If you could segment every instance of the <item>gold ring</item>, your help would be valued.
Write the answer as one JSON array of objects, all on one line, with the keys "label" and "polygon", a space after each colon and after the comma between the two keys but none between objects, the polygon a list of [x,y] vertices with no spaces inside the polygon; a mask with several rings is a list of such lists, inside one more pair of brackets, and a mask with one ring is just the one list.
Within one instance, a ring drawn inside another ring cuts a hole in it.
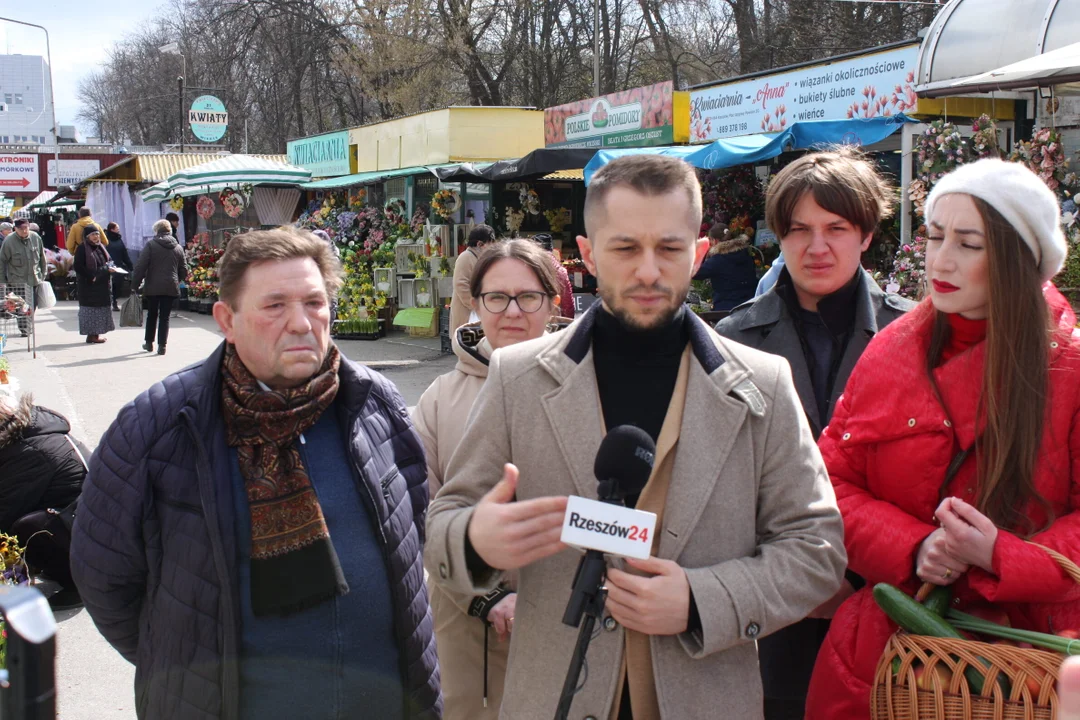
[{"label": "gold ring", "polygon": [[946,568],[944,573],[943,575],[944,579],[948,579],[952,576],[953,572],[950,568]]}]

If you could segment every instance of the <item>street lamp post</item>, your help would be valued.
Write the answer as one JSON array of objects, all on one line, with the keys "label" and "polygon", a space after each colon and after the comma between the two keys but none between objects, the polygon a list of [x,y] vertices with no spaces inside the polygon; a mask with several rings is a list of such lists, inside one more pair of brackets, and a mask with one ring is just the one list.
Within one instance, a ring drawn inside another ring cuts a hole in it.
[{"label": "street lamp post", "polygon": [[53,68],[51,60],[51,49],[48,31],[44,26],[36,24],[4,17],[0,17],[0,21],[4,21],[12,23],[40,29],[45,31],[47,51],[47,61],[49,65],[49,75],[50,107],[51,113],[55,168],[57,183],[57,192],[60,188],[58,183],[60,175],[60,170],[58,152],[58,127],[56,122],[55,103],[55,98],[53,80]]},{"label": "street lamp post", "polygon": [[178,86],[178,103],[180,123],[180,153],[184,154],[185,138],[185,123],[184,96],[186,69],[186,56],[180,51],[178,42],[172,42],[158,48],[159,52],[166,54],[170,54],[179,55],[182,60],[182,74],[177,78]]}]

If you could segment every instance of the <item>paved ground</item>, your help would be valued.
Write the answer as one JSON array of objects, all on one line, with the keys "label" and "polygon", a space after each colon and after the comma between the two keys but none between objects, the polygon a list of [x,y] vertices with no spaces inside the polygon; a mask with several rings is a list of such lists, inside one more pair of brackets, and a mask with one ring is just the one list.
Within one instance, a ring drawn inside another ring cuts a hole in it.
[{"label": "paved ground", "polygon": [[[37,360],[32,359],[18,338],[11,338],[6,353],[21,390],[33,392],[36,402],[63,413],[71,421],[74,434],[93,448],[123,405],[161,378],[207,356],[223,339],[211,317],[182,312],[172,319],[167,355],[160,356],[142,351],[142,328],[120,328],[107,335],[107,343],[87,346],[77,328],[77,305],[65,302],[50,311],[40,311],[37,316]],[[59,717],[63,720],[130,720],[135,717],[133,702],[133,668],[100,637],[85,611],[57,614],[60,623],[57,677],[59,696]],[[454,357],[439,355],[439,340],[411,338],[401,332],[376,342],[346,341],[338,344],[345,356],[378,369],[396,383],[411,407],[434,378],[454,367]]]}]

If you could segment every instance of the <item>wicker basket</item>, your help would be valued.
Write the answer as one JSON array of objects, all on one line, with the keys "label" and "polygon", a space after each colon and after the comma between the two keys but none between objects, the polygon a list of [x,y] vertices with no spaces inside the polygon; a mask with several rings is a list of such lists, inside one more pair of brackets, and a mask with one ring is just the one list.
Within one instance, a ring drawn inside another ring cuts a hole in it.
[{"label": "wicker basket", "polygon": [[[1058,702],[1056,691],[1057,674],[1064,656],[1050,651],[965,640],[912,635],[900,630],[891,637],[878,664],[871,694],[871,716],[873,720],[1054,720]],[[1053,557],[1071,578],[1080,583],[1080,567],[1061,554],[1036,544]],[[986,677],[982,695],[975,694],[970,688],[963,671],[971,665]],[[1003,691],[999,676],[1004,678],[1007,692]]]}]

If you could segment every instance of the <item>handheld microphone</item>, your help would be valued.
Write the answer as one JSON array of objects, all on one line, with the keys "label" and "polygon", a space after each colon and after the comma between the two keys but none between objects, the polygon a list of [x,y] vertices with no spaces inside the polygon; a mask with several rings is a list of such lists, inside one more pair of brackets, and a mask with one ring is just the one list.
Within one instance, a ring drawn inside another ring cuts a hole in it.
[{"label": "handheld microphone", "polygon": [[572,593],[562,621],[573,627],[579,626],[586,605],[595,600],[601,588],[606,566],[604,552],[629,556],[648,557],[651,546],[649,535],[655,525],[655,515],[631,510],[604,508],[602,503],[624,509],[626,498],[640,494],[650,478],[655,457],[655,443],[645,431],[629,424],[611,429],[601,442],[594,464],[594,473],[597,478],[600,503],[579,497],[570,497],[564,523],[562,541],[587,549],[575,573]]},{"label": "handheld microphone", "polygon": [[587,548],[576,570],[572,591],[563,619],[564,624],[580,629],[555,715],[556,720],[567,720],[596,621],[603,613],[607,594],[603,586],[606,569],[604,552],[635,557],[648,558],[656,515],[625,508],[625,498],[640,494],[651,476],[656,448],[652,438],[640,428],[624,425],[611,429],[601,442],[594,464],[600,502],[572,496],[568,502],[562,537],[562,542]]}]

